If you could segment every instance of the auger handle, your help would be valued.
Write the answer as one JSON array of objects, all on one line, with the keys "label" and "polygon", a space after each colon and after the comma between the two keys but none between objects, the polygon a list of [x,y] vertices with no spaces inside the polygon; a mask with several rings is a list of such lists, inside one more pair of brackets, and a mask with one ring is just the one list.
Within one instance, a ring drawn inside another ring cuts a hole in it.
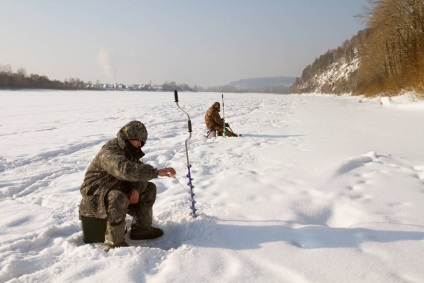
[{"label": "auger handle", "polygon": [[174,90],[174,94],[175,102],[178,103],[179,102],[178,99],[178,94],[177,90]]},{"label": "auger handle", "polygon": [[191,133],[192,131],[192,124],[190,118],[188,121],[188,132]]},{"label": "auger handle", "polygon": [[191,139],[192,127],[191,119],[188,113],[183,109],[179,106],[178,101],[178,93],[176,89],[174,92],[174,95],[175,101],[178,107],[179,108],[187,115],[188,121],[188,128],[189,136],[185,141],[185,146],[187,161],[187,166],[190,166],[188,151],[188,140]]}]

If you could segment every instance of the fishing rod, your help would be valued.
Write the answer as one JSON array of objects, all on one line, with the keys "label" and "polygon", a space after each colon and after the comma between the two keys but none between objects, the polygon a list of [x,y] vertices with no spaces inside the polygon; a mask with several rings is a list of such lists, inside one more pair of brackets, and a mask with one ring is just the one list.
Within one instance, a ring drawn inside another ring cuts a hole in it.
[{"label": "fishing rod", "polygon": [[185,176],[189,179],[187,185],[189,186],[189,190],[186,191],[190,194],[190,198],[191,204],[190,209],[193,211],[189,214],[193,217],[197,217],[196,213],[197,209],[196,210],[195,206],[196,200],[195,202],[194,198],[195,195],[193,191],[194,187],[192,183],[193,178],[191,178],[191,165],[189,161],[188,146],[188,140],[190,140],[192,135],[192,125],[190,117],[188,113],[183,109],[179,106],[178,99],[178,93],[175,89],[174,94],[175,102],[180,109],[187,115],[188,119],[188,128],[189,136],[185,141],[185,147],[187,163],[188,174]]},{"label": "fishing rod", "polygon": [[222,98],[223,114],[223,136],[226,137],[226,129],[225,116],[225,112],[224,101],[224,97],[222,93]]}]

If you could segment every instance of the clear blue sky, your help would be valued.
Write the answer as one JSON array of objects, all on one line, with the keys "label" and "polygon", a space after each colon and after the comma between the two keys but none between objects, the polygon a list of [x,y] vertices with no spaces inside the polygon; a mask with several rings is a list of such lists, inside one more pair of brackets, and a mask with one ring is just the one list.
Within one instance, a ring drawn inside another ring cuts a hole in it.
[{"label": "clear blue sky", "polygon": [[274,76],[300,76],[303,69],[326,51],[337,47],[365,27],[360,19],[353,16],[362,12],[367,0],[149,0],[0,0],[0,64],[10,64],[15,72],[21,67],[25,68],[28,74],[34,73],[47,76],[51,79],[64,80],[68,78],[77,78],[91,82],[148,83],[161,84],[166,81],[203,86],[215,86],[246,78]]}]

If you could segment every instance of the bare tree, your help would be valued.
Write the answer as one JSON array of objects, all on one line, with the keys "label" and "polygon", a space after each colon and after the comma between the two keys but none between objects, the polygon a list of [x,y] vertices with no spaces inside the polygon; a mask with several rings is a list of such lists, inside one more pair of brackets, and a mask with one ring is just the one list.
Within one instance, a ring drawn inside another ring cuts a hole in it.
[{"label": "bare tree", "polygon": [[370,31],[370,35],[365,46],[361,51],[361,56],[362,64],[359,72],[363,89],[369,92],[374,93],[380,90],[392,90],[394,91],[414,86],[419,82],[424,74],[424,0],[369,0],[371,8],[365,16],[367,25]]}]

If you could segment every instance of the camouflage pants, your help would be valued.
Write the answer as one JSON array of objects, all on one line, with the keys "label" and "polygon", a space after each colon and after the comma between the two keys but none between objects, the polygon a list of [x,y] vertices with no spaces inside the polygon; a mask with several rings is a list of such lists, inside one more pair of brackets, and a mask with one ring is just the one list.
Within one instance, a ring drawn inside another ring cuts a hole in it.
[{"label": "camouflage pants", "polygon": [[112,225],[117,225],[125,221],[126,213],[127,208],[129,204],[129,200],[126,194],[118,190],[112,190],[107,194],[106,198],[107,216],[107,221]]},{"label": "camouflage pants", "polygon": [[133,221],[133,225],[138,226],[143,226],[150,227],[152,222],[152,208],[156,198],[156,185],[149,181],[145,187],[139,189],[139,200],[137,204],[129,204],[129,199],[127,194],[119,190],[112,190],[107,194],[106,199],[107,217],[107,221],[112,225],[117,225],[125,221],[126,215],[127,213],[134,217]]}]

